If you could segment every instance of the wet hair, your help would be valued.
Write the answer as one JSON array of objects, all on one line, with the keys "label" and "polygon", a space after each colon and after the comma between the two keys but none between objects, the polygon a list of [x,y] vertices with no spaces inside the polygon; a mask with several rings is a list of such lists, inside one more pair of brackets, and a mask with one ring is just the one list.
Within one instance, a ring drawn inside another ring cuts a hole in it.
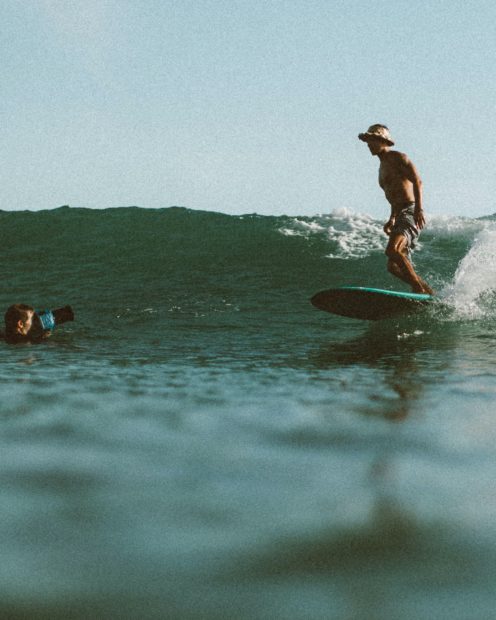
[{"label": "wet hair", "polygon": [[30,314],[34,312],[34,308],[28,305],[24,304],[14,304],[8,308],[5,314],[5,324],[6,336],[14,336],[17,332],[17,325],[19,320],[24,322],[28,320]]}]

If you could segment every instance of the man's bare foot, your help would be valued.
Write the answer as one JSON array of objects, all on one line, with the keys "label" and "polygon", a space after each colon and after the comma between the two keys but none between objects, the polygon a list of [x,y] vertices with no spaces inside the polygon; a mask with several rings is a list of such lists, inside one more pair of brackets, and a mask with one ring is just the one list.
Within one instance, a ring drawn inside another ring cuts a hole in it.
[{"label": "man's bare foot", "polygon": [[412,292],[422,294],[427,294],[432,296],[436,294],[435,293],[431,287],[424,282],[414,285],[412,285]]},{"label": "man's bare foot", "polygon": [[423,289],[423,292],[432,296],[435,295],[435,291],[423,280],[419,278],[421,284]]}]

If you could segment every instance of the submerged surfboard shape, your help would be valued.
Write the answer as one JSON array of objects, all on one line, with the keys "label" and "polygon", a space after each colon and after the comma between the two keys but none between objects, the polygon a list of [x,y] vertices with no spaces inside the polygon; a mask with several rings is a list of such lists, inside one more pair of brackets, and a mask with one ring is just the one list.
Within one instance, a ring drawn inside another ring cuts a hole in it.
[{"label": "submerged surfboard shape", "polygon": [[315,294],[311,299],[311,303],[318,309],[339,315],[364,320],[382,320],[415,313],[421,310],[435,298],[431,295],[353,286],[343,286],[322,291]]}]

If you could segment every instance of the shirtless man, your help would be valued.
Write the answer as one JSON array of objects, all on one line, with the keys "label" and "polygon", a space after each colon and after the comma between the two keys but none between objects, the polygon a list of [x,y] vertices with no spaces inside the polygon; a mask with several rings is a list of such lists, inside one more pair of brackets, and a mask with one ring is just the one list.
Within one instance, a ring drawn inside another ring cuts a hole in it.
[{"label": "shirtless man", "polygon": [[422,183],[416,168],[406,155],[397,151],[390,150],[394,143],[387,127],[380,124],[374,124],[364,133],[359,134],[359,139],[366,142],[372,155],[378,157],[380,161],[379,174],[379,184],[384,191],[387,199],[391,206],[391,214],[389,220],[384,226],[384,231],[389,237],[386,253],[388,260],[388,271],[411,286],[413,292],[433,294],[432,289],[417,275],[409,258],[409,250],[413,248],[420,231],[425,225],[424,213],[422,207]]}]

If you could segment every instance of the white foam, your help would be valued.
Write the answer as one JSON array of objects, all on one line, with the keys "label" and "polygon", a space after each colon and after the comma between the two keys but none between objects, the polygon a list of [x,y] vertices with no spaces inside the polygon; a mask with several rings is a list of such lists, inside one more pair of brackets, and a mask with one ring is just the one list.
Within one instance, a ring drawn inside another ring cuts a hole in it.
[{"label": "white foam", "polygon": [[496,291],[496,227],[494,222],[485,221],[483,229],[478,235],[469,251],[460,262],[457,269],[452,282],[442,291],[441,295],[446,303],[453,307],[458,318],[479,319],[487,315],[487,308],[484,303],[484,299],[489,294]]},{"label": "white foam", "polygon": [[383,231],[383,225],[366,214],[354,214],[345,209],[341,209],[332,214],[337,223],[336,226],[329,227],[328,232],[329,240],[336,242],[339,248],[338,253],[330,254],[329,257],[350,258],[359,258],[367,256],[373,252],[380,251],[384,251],[386,237]]},{"label": "white foam", "polygon": [[333,245],[335,249],[326,256],[330,258],[338,258],[345,259],[366,257],[373,252],[384,251],[386,238],[383,229],[383,224],[375,220],[367,214],[357,213],[345,208],[333,210],[329,215],[319,215],[307,221],[295,218],[290,225],[280,229],[281,233],[287,236],[300,236],[308,238],[314,235],[325,236]]},{"label": "white foam", "polygon": [[478,232],[494,225],[494,223],[488,220],[480,220],[457,216],[438,215],[428,218],[426,226],[426,231],[438,237],[450,236],[464,234],[477,234]]},{"label": "white foam", "polygon": [[424,332],[420,330],[416,330],[411,333],[406,332],[398,334],[397,337],[398,340],[403,340],[408,339],[414,337],[418,337],[424,334]]},{"label": "white foam", "polygon": [[291,223],[291,227],[282,228],[278,231],[287,236],[300,236],[307,237],[314,233],[322,233],[325,229],[323,225],[316,221],[312,221],[308,222],[295,218]]}]

